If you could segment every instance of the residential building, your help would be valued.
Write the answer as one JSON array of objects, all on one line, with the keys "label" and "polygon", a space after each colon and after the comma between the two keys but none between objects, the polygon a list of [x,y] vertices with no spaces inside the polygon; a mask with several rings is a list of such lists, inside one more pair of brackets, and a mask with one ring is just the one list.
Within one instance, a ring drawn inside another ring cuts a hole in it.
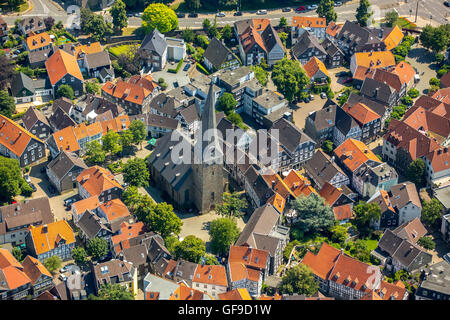
[{"label": "residential building", "polygon": [[311,83],[315,83],[319,85],[322,84],[327,84],[328,82],[329,75],[328,71],[325,66],[324,63],[314,56],[307,63],[303,65],[304,70],[305,70],[308,77],[310,79]]},{"label": "residential building", "polygon": [[137,294],[138,290],[137,275],[137,271],[133,264],[128,262],[119,260],[115,259],[109,261],[92,265],[92,272],[94,279],[95,289],[97,294],[103,284],[119,284],[129,290],[132,294]]},{"label": "residential building", "polygon": [[265,48],[267,53],[266,62],[269,66],[273,66],[276,62],[284,58],[285,52],[284,46],[279,37],[278,33],[270,23],[261,33],[261,37]]},{"label": "residential building", "polygon": [[304,66],[313,56],[322,61],[326,61],[327,53],[319,41],[314,35],[303,29],[301,29],[301,33],[297,39],[296,43],[293,46],[291,50],[291,55],[296,59]]},{"label": "residential building", "polygon": [[8,36],[8,27],[6,22],[3,17],[0,17],[0,43],[3,44],[6,40],[7,42]]},{"label": "residential building", "polygon": [[256,209],[252,214],[244,229],[241,233],[235,245],[240,246],[250,246],[253,248],[268,251],[270,255],[270,261],[269,274],[275,274],[282,262],[282,253],[289,239],[289,228],[281,225],[280,215],[272,205],[268,204]]},{"label": "residential building", "polygon": [[54,100],[52,108],[52,115],[48,119],[48,120],[53,132],[59,131],[70,126],[75,126],[76,123],[70,116],[73,108],[72,101],[64,97]]},{"label": "residential building", "polygon": [[334,120],[335,125],[333,129],[333,137],[332,141],[333,141],[335,147],[338,147],[348,139],[361,140],[362,134],[363,134],[361,129],[357,122],[347,113],[340,107],[336,106],[335,121]]},{"label": "residential building", "polygon": [[18,28],[21,33],[25,36],[26,36],[31,32],[38,34],[44,32],[46,29],[45,22],[44,24],[44,19],[40,17],[28,17],[18,22]]},{"label": "residential building", "polygon": [[98,217],[96,214],[90,211],[86,211],[85,213],[81,215],[81,216],[76,223],[79,231],[78,235],[81,240],[87,243],[95,238],[100,238],[104,239],[108,241],[111,237],[113,233],[107,224],[107,221],[103,218]]},{"label": "residential building", "polygon": [[386,68],[391,67],[396,65],[395,59],[393,53],[390,51],[370,51],[368,52],[357,52],[352,55],[350,61],[350,69],[353,76],[354,76],[361,72],[369,72],[375,69],[380,68]]},{"label": "residential building", "polygon": [[28,61],[30,65],[31,68],[45,68],[45,63],[49,57],[53,54],[53,48],[49,48],[49,49],[33,51],[34,52],[29,52],[28,57]]},{"label": "residential building", "polygon": [[251,110],[249,115],[252,116],[257,123],[266,128],[270,128],[274,123],[276,121],[283,117],[287,112],[289,115],[288,102],[280,93],[272,91],[266,88],[262,92],[260,95],[252,99],[251,106]]},{"label": "residential building", "polygon": [[225,293],[228,288],[228,283],[226,270],[224,266],[220,265],[197,265],[192,282],[192,288],[202,291],[211,296],[215,299],[218,297],[218,294]]},{"label": "residential building", "polygon": [[66,220],[61,220],[53,222],[47,224],[34,227],[31,227],[26,237],[27,250],[28,249],[32,255],[42,262],[46,259],[53,256],[59,256],[64,261],[71,259],[71,253],[75,246],[75,236],[73,231]]},{"label": "residential building", "polygon": [[101,203],[115,199],[120,197],[123,190],[123,188],[117,181],[112,173],[107,169],[98,166],[94,166],[86,169],[81,172],[77,178],[79,195],[83,199],[89,198],[93,196],[97,196]]},{"label": "residential building", "polygon": [[150,273],[148,273],[145,277],[143,281],[144,295],[144,300],[168,300],[179,287],[178,283],[155,275]]},{"label": "residential building", "polygon": [[15,122],[7,117],[0,115],[0,154],[6,157],[18,160],[20,167],[23,167],[34,164],[46,157],[44,142],[40,139]]},{"label": "residential building", "polygon": [[378,101],[373,100],[365,96],[359,94],[351,93],[345,105],[349,107],[351,107],[359,103],[364,105],[379,115],[382,126],[384,126],[385,121],[387,120],[390,115],[392,108]]},{"label": "residential building", "polygon": [[378,190],[382,190],[389,191],[392,186],[398,183],[398,175],[395,169],[386,163],[363,163],[359,168],[354,171],[352,181],[352,185],[355,190],[362,197],[372,197]]},{"label": "residential building", "polygon": [[28,255],[25,258],[22,263],[23,268],[23,272],[27,275],[30,280],[30,293],[33,298],[38,296],[42,293],[50,289],[54,286],[52,273],[50,273],[42,263],[42,262]]},{"label": "residential building", "polygon": [[26,103],[35,101],[39,97],[50,96],[52,93],[52,88],[48,79],[49,78],[42,78],[33,80],[22,72],[17,73],[13,74],[11,84],[8,90],[13,97],[16,104]]},{"label": "residential building", "polygon": [[[177,260],[170,260],[166,266],[165,270],[163,271],[163,275],[168,279],[173,280],[177,282],[185,282],[189,286],[193,288],[195,287],[199,290],[206,292],[207,291],[203,290],[208,288],[207,283],[205,289],[204,285],[194,286],[194,277],[199,266],[198,264],[183,260],[182,258]],[[221,272],[219,269],[218,273],[220,276]],[[226,274],[225,276],[225,282],[226,280]],[[212,291],[212,286],[210,288]]]},{"label": "residential building", "polygon": [[0,248],[0,285],[1,283],[0,292],[0,300],[24,300],[29,293],[31,286],[31,279],[27,276],[23,270],[23,267],[11,253],[7,249]]},{"label": "residential building", "polygon": [[385,82],[378,81],[371,78],[366,78],[363,83],[360,91],[362,95],[372,100],[374,100],[382,104],[392,107],[397,104],[400,98],[399,94],[395,89]]},{"label": "residential building", "polygon": [[55,96],[58,89],[61,85],[66,84],[72,87],[75,96],[79,96],[83,93],[84,87],[84,79],[75,57],[68,53],[63,50],[59,49],[45,62],[46,69],[53,89],[53,95]]},{"label": "residential building", "polygon": [[292,44],[293,45],[296,43],[298,35],[302,32],[299,30],[304,29],[311,33],[317,38],[321,40],[325,39],[325,32],[327,27],[326,18],[316,17],[294,16],[293,15],[292,20],[291,34]]},{"label": "residential building", "polygon": [[399,28],[400,27],[396,25],[392,28],[387,28],[383,30],[384,36],[383,34],[382,40],[385,44],[386,46],[386,50],[391,50],[398,46],[402,41],[404,37],[403,31]]},{"label": "residential building", "polygon": [[239,37],[239,49],[240,55],[244,65],[248,66],[261,63],[262,59],[266,59],[267,55],[267,50],[264,43],[260,33],[257,32],[253,27],[249,26]]},{"label": "residential building", "polygon": [[46,172],[50,182],[53,184],[60,193],[71,189],[76,188],[76,179],[81,172],[87,167],[83,160],[75,155],[63,150],[59,155],[50,162],[48,164],[46,168]]},{"label": "residential building", "polygon": [[446,214],[442,216],[441,228],[441,232],[444,240],[445,241],[448,243],[450,242],[450,214]]},{"label": "residential building", "polygon": [[33,33],[35,32],[30,32],[24,41],[24,46],[25,50],[29,52],[29,53],[37,51],[47,50],[51,50],[53,46],[50,36],[47,32],[43,32],[38,34]]},{"label": "residential building", "polygon": [[102,52],[98,52],[90,54],[86,54],[84,58],[84,63],[85,69],[90,77],[94,77],[95,78],[99,77],[100,73],[103,69],[108,70],[112,70],[112,78],[114,78],[114,69],[111,68],[111,63],[109,53],[105,51],[100,51]]},{"label": "residential building", "polygon": [[325,39],[321,44],[322,46],[325,50],[327,54],[325,61],[324,61],[328,69],[329,68],[335,68],[343,66],[343,65],[345,61],[345,55],[339,48],[339,47],[330,40],[329,39]]},{"label": "residential building", "polygon": [[173,294],[169,298],[169,300],[182,300],[186,301],[199,300],[212,300],[212,297],[205,293],[199,290],[193,289],[187,286],[185,283],[181,282],[178,287]]},{"label": "residential building", "polygon": [[48,224],[54,222],[54,216],[47,197],[40,197],[42,198],[31,199],[21,202],[0,207],[0,244],[11,243],[13,247],[24,243],[27,232],[28,226],[36,226]]},{"label": "residential building", "polygon": [[361,138],[363,142],[371,141],[375,139],[381,131],[382,124],[380,115],[379,115],[363,103],[357,103],[353,105],[347,103],[342,106],[343,110],[353,117],[360,127],[362,131],[362,135]]},{"label": "residential building", "polygon": [[[160,116],[156,114],[147,113],[138,115],[130,116],[130,123],[134,120],[139,120],[143,122],[146,126],[149,137],[158,138],[162,137],[164,134],[169,133],[179,128],[180,124],[176,119]],[[195,110],[195,105],[191,107]],[[182,113],[186,115],[188,113]]]},{"label": "residential building", "polygon": [[432,265],[424,270],[424,279],[423,279],[415,293],[415,300],[450,300],[450,292],[449,288],[450,284],[450,264],[446,261],[442,261]]},{"label": "residential building", "polygon": [[449,166],[450,158],[450,154],[448,146],[440,148],[429,153],[423,157],[426,166],[425,171],[426,179],[429,185],[434,186],[444,186],[448,184],[450,177],[450,164]]},{"label": "residential building", "polygon": [[100,205],[101,204],[97,196],[94,196],[74,202],[71,206],[73,220],[76,225],[77,222],[86,211],[95,211]]},{"label": "residential building", "polygon": [[234,69],[240,67],[240,62],[238,58],[231,52],[223,42],[214,37],[210,42],[203,55],[203,61],[207,69],[210,71]]},{"label": "residential building", "polygon": [[355,259],[345,254],[343,250],[339,250],[325,243],[323,243],[319,251],[316,255],[309,251],[305,255],[301,262],[304,265],[308,266],[314,274],[315,279],[319,282],[319,291],[325,295],[334,297],[338,299],[353,300],[359,300],[371,291],[379,289],[382,280],[382,276],[379,267],[366,264]]},{"label": "residential building", "polygon": [[324,153],[322,150],[318,149],[311,159],[306,162],[304,166],[307,176],[311,179],[318,190],[322,189],[327,182],[337,188],[340,188],[344,185],[350,185],[350,179],[344,172],[337,164],[334,157],[331,157]]},{"label": "residential building", "polygon": [[226,291],[228,292],[224,293],[218,295],[218,299],[223,300],[252,300],[252,299],[247,289],[243,288],[237,288],[237,289]]},{"label": "residential building", "polygon": [[130,217],[130,213],[126,205],[118,198],[106,201],[98,207],[97,211],[97,215],[101,218],[103,218],[110,224],[118,219],[122,219],[125,218]]},{"label": "residential building", "polygon": [[79,124],[87,121],[90,125],[90,123],[95,122],[98,116],[104,114],[110,110],[113,118],[119,117],[125,113],[123,108],[117,104],[110,101],[104,98],[92,94],[88,94],[81,97],[74,106],[70,108],[68,114]]},{"label": "residential building", "polygon": [[[386,51],[386,44],[378,38],[379,34],[373,30],[361,26],[355,22],[350,21],[346,21],[344,24],[334,36],[334,40],[339,47],[347,56],[351,56],[356,52],[367,52]],[[330,34],[336,33],[330,27]]]},{"label": "residential building", "polygon": [[34,135],[41,139],[46,139],[50,135],[52,130],[48,121],[46,117],[38,110],[32,105],[26,112],[22,118],[23,124],[26,129]]},{"label": "residential building", "polygon": [[102,96],[113,102],[117,103],[124,108],[127,114],[132,115],[148,112],[148,107],[151,99],[159,93],[158,85],[153,80],[152,76],[149,74],[145,76],[137,75],[132,76],[128,81],[119,80],[117,83],[107,82],[102,88]]}]

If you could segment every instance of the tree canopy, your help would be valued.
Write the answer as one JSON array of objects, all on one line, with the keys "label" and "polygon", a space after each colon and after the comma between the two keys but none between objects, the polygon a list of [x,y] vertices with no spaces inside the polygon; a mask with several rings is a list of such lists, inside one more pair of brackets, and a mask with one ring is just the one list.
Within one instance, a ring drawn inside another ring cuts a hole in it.
[{"label": "tree canopy", "polygon": [[282,278],[279,288],[282,293],[291,294],[289,295],[296,294],[310,296],[314,295],[319,289],[319,284],[315,279],[313,273],[307,265],[299,264],[294,267],[288,270]]},{"label": "tree canopy", "polygon": [[425,184],[425,163],[422,158],[417,158],[417,159],[411,162],[407,169],[407,174],[408,180],[409,180],[415,184],[417,188],[422,188]]},{"label": "tree canopy", "polygon": [[308,197],[301,196],[294,200],[293,207],[297,212],[299,219],[295,226],[303,232],[312,234],[327,231],[335,224],[334,214],[330,206],[326,204],[324,199],[315,193],[311,193]]},{"label": "tree canopy", "polygon": [[139,203],[135,205],[135,213],[139,220],[144,222],[150,229],[160,234],[164,239],[173,233],[174,234],[179,234],[181,230],[181,227],[183,224],[180,218],[174,213],[172,205],[168,204],[165,202],[155,204],[152,199],[146,195],[138,199]]},{"label": "tree canopy", "polygon": [[167,33],[172,30],[176,29],[178,26],[178,19],[174,11],[168,7],[164,4],[160,3],[152,3],[145,9],[142,18],[142,26],[148,33],[156,28],[159,32],[163,33]]},{"label": "tree canopy", "polygon": [[82,247],[75,247],[72,251],[72,257],[77,265],[81,266],[86,264],[87,260],[87,254],[84,248]]},{"label": "tree canopy", "polygon": [[226,254],[229,250],[229,248],[237,239],[239,237],[240,231],[235,221],[233,219],[227,218],[219,218],[212,221],[210,223],[209,233],[211,241],[211,248],[213,252],[222,255]]},{"label": "tree canopy", "polygon": [[23,178],[21,169],[19,165],[19,161],[15,159],[8,158],[0,156],[0,200],[3,202],[7,202],[12,200],[16,196],[23,193],[30,188],[26,181]]},{"label": "tree canopy", "polygon": [[183,259],[195,263],[200,263],[201,258],[205,255],[206,251],[206,246],[204,241],[197,237],[193,235],[189,235],[182,240],[175,248],[175,255],[176,259]]},{"label": "tree canopy", "polygon": [[134,294],[125,287],[117,283],[114,284],[108,283],[101,285],[97,296],[93,295],[94,294],[89,295],[89,300],[135,300]]},{"label": "tree canopy", "polygon": [[59,98],[64,97],[72,100],[73,99],[75,98],[74,91],[72,87],[67,84],[63,84],[59,86],[56,92],[56,97]]},{"label": "tree canopy", "polygon": [[238,193],[234,192],[235,193],[230,193],[224,192],[222,198],[223,202],[217,206],[218,213],[224,216],[237,217],[241,217],[245,213],[241,212],[248,207],[247,201],[241,197]]},{"label": "tree canopy", "polygon": [[434,198],[430,200],[432,201],[424,201],[422,205],[422,209],[421,220],[425,223],[430,226],[432,226],[439,222],[442,216],[443,212],[443,207],[441,203],[435,198]]},{"label": "tree canopy", "polygon": [[147,136],[147,130],[145,125],[142,121],[138,120],[134,120],[130,123],[129,128],[133,135],[133,143],[138,144],[142,144],[142,143],[145,139]]},{"label": "tree canopy", "polygon": [[450,38],[450,24],[445,24],[438,27],[433,27],[430,25],[428,25],[423,28],[419,38],[422,45],[426,48],[431,50],[436,53],[438,53],[444,50],[448,47],[448,43]]},{"label": "tree canopy", "polygon": [[387,26],[391,27],[395,26],[398,20],[399,16],[397,11],[395,10],[390,11],[386,12],[385,17],[385,19]]},{"label": "tree canopy", "polygon": [[378,221],[381,217],[381,210],[379,205],[375,202],[367,203],[361,200],[354,208],[354,212],[356,216],[355,218],[355,222],[359,232],[364,235],[367,235],[371,230],[370,226],[373,221]]},{"label": "tree canopy", "polygon": [[125,3],[121,0],[116,0],[110,9],[110,13],[113,19],[113,25],[116,30],[121,30],[126,27],[127,27],[128,23],[128,19],[126,14]]},{"label": "tree canopy", "polygon": [[44,260],[44,263],[43,263],[47,270],[53,274],[54,273],[61,267],[62,263],[62,261],[60,257],[56,255],[53,256],[48,258]]},{"label": "tree canopy", "polygon": [[120,135],[116,132],[112,130],[109,130],[106,135],[105,134],[102,138],[102,147],[104,151],[110,153],[111,156],[120,153],[122,150],[122,146],[120,143]]},{"label": "tree canopy", "polygon": [[337,18],[337,15],[334,9],[334,1],[332,0],[321,0],[316,11],[319,17],[326,18],[326,24],[328,24],[332,21],[336,22]]},{"label": "tree canopy", "polygon": [[373,14],[370,10],[370,6],[371,6],[368,0],[360,0],[360,3],[357,9],[356,14],[355,16],[359,24],[363,27],[364,27],[368,26],[368,22],[370,18]]},{"label": "tree canopy", "polygon": [[95,140],[88,142],[86,145],[86,152],[85,159],[90,165],[101,164],[105,162],[106,154],[106,152],[104,151],[100,142],[96,140]]},{"label": "tree canopy", "polygon": [[94,260],[99,260],[107,255],[109,248],[108,241],[103,238],[101,238],[95,237],[88,242],[87,246],[87,250]]},{"label": "tree canopy", "polygon": [[236,101],[231,93],[225,92],[219,99],[218,101],[217,108],[219,111],[222,111],[227,115],[234,111],[234,110],[237,105],[237,101]]},{"label": "tree canopy", "polygon": [[128,161],[124,166],[122,172],[124,177],[124,181],[134,186],[141,187],[146,187],[149,185],[149,181],[150,175],[145,160],[140,158],[135,158]]},{"label": "tree canopy", "polygon": [[1,90],[0,91],[0,114],[1,114],[9,118],[11,118],[12,115],[15,111],[16,107],[14,99],[11,95],[9,95],[7,91]]},{"label": "tree canopy", "polygon": [[272,75],[272,79],[274,83],[277,87],[278,91],[282,93],[288,101],[292,102],[296,97],[300,97],[303,91],[309,83],[309,80],[304,70],[298,61],[291,60],[287,58],[283,58],[274,65]]}]

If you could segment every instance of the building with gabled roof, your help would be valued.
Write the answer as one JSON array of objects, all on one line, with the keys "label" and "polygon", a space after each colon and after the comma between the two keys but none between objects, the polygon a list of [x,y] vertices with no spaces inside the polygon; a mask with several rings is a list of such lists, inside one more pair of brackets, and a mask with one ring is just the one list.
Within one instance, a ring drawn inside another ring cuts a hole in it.
[{"label": "building with gabled roof", "polygon": [[47,32],[43,32],[38,34],[33,33],[35,32],[30,32],[24,41],[25,48],[29,53],[36,51],[47,50],[51,50],[53,46],[52,41],[49,34]]},{"label": "building with gabled roof", "polygon": [[11,253],[7,249],[0,248],[0,300],[21,300],[26,298],[29,293],[31,286],[31,280],[24,271],[23,267]]},{"label": "building with gabled roof", "polygon": [[316,57],[314,55],[307,63],[303,65],[304,70],[305,70],[308,77],[310,78],[311,82],[326,83],[329,76],[328,70],[326,68],[324,63]]},{"label": "building with gabled roof", "polygon": [[285,52],[284,45],[279,37],[278,33],[270,23],[261,33],[261,37],[265,47],[267,54],[266,61],[269,66],[273,66],[276,62],[284,58]]},{"label": "building with gabled roof", "polygon": [[205,65],[210,71],[215,70],[223,70],[234,69],[239,67],[240,63],[239,59],[225,46],[223,42],[214,37],[210,42],[203,55]]},{"label": "building with gabled roof", "polygon": [[306,29],[300,29],[299,32],[301,32],[291,50],[291,55],[296,59],[303,65],[304,65],[310,60],[313,55],[320,60],[325,62],[327,55],[327,53],[319,41],[314,35],[309,33]]},{"label": "building with gabled roof", "polygon": [[29,199],[16,203],[0,207],[0,244],[10,243],[14,246],[19,245],[24,243],[27,232],[27,228],[30,226],[37,226],[50,223],[54,221],[54,215],[51,209],[49,200],[46,196],[41,198]]},{"label": "building with gabled roof", "polygon": [[211,296],[215,299],[218,297],[218,294],[225,293],[228,288],[228,282],[226,270],[224,266],[220,265],[197,265],[192,282],[192,288],[202,291]]},{"label": "building with gabled roof", "polygon": [[254,28],[250,26],[239,36],[239,48],[241,59],[243,62],[243,64],[247,66],[260,63],[262,59],[265,59],[267,55],[267,50],[264,43],[260,33],[257,32]]},{"label": "building with gabled roof", "polygon": [[35,16],[31,17],[27,17],[22,20],[18,22],[18,27],[21,32],[25,36],[31,32],[38,34],[44,32],[46,29],[45,23],[43,18]]},{"label": "building with gabled roof", "polygon": [[345,54],[349,56],[353,55],[356,52],[361,52],[382,51],[386,50],[386,45],[379,37],[379,33],[375,30],[360,26],[358,23],[351,21],[347,20],[337,33],[333,29],[329,32],[335,34],[335,37],[331,37]]},{"label": "building with gabled roof", "polygon": [[237,288],[237,289],[226,291],[228,292],[224,293],[218,295],[218,299],[223,300],[252,300],[251,296],[249,294],[248,290],[244,288]]},{"label": "building with gabled roof", "polygon": [[450,264],[446,261],[442,261],[432,265],[428,267],[423,269],[423,279],[416,291],[415,296],[416,300],[446,300],[450,299]]},{"label": "building with gabled roof", "polygon": [[314,276],[319,283],[319,290],[327,296],[331,296],[336,298],[348,300],[358,300],[362,298],[372,290],[376,290],[380,287],[382,276],[379,267],[366,264],[346,255],[342,250],[338,250],[324,242],[318,253],[315,256],[312,252],[308,251],[301,262],[301,264],[308,266],[314,274]]},{"label": "building with gabled roof", "polygon": [[51,133],[52,131],[51,127],[46,117],[42,113],[42,112],[37,109],[33,106],[29,107],[22,118],[24,127],[33,134],[40,138],[45,140]]},{"label": "building with gabled roof", "polygon": [[4,115],[0,115],[0,155],[10,158],[18,160],[20,166],[23,167],[38,162],[46,156],[45,150],[45,146],[42,140],[37,137],[15,122]]},{"label": "building with gabled roof", "polygon": [[50,182],[54,185],[59,192],[61,192],[72,189],[76,187],[76,179],[81,172],[88,167],[83,160],[74,154],[73,154],[64,150],[58,154],[59,155],[48,163],[46,167],[46,172]]},{"label": "building with gabled roof", "polygon": [[45,63],[46,68],[53,90],[53,95],[55,96],[58,89],[61,85],[66,84],[72,87],[75,96],[79,96],[83,93],[84,85],[84,79],[79,66],[75,57],[68,53],[63,50],[58,49]]},{"label": "building with gabled roof", "polygon": [[372,69],[383,68],[391,67],[396,65],[395,59],[393,53],[390,51],[376,51],[372,52],[357,52],[352,55],[350,63],[350,69],[353,76],[357,72],[357,68],[368,68]]},{"label": "building with gabled roof", "polygon": [[322,41],[325,37],[327,25],[325,17],[313,17],[297,16],[293,16],[292,21],[291,34],[292,44],[295,44],[299,31],[299,29],[305,29]]},{"label": "building with gabled roof", "polygon": [[376,136],[380,133],[382,125],[380,115],[375,112],[363,103],[359,102],[353,105],[347,103],[343,105],[342,109],[354,119],[360,125],[362,132],[361,140],[366,142],[376,138]]},{"label": "building with gabled roof", "polygon": [[362,142],[351,138],[347,139],[347,140],[334,150],[334,152],[337,158],[348,171],[352,176],[360,166],[366,163],[372,164],[381,163],[377,156]]},{"label": "building with gabled roof", "polygon": [[43,261],[48,258],[56,255],[60,257],[63,262],[71,258],[71,253],[75,246],[75,236],[73,231],[66,220],[59,220],[48,224],[42,225],[36,227],[30,226],[26,239],[27,248],[34,257],[41,261]]},{"label": "building with gabled roof", "polygon": [[387,32],[386,33],[382,40],[385,44],[386,46],[386,50],[391,50],[398,46],[402,41],[404,37],[404,35],[401,29],[396,25],[393,28]]},{"label": "building with gabled roof", "polygon": [[96,196],[92,196],[75,202],[71,205],[73,221],[76,223],[86,211],[93,211],[100,206],[100,202],[98,197]]},{"label": "building with gabled roof", "polygon": [[109,200],[104,202],[103,204],[99,206],[97,211],[99,216],[105,219],[109,224],[118,219],[130,217],[130,213],[126,205],[118,198],[115,199]]},{"label": "building with gabled roof", "polygon": [[137,283],[137,272],[136,267],[134,267],[132,263],[126,261],[122,261],[117,259],[114,259],[109,261],[92,265],[92,273],[94,277],[95,291],[96,289],[97,294],[102,285],[107,283],[114,284],[119,284],[124,287],[130,291],[134,294],[137,294],[138,290]]},{"label": "building with gabled roof", "polygon": [[180,300],[184,301],[203,300],[212,300],[212,298],[208,294],[196,289],[191,288],[187,286],[184,282],[180,282],[178,286],[178,287],[169,298],[168,300]]},{"label": "building with gabled roof", "polygon": [[53,276],[46,268],[42,263],[42,262],[28,255],[25,258],[22,263],[23,268],[23,272],[27,275],[31,282],[31,292],[32,297],[37,297],[42,293],[50,289],[54,286],[53,281]]},{"label": "building with gabled roof", "polygon": [[114,177],[114,175],[107,169],[98,166],[94,166],[86,169],[81,172],[77,178],[79,195],[84,199],[89,198],[96,195],[101,202],[109,201],[113,199],[119,198],[123,190],[123,188],[120,184]]}]

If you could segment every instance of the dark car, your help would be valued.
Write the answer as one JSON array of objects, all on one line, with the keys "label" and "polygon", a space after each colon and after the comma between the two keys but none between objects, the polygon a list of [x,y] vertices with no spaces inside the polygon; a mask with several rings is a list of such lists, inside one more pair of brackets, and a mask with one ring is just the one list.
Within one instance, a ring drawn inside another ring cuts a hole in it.
[{"label": "dark car", "polygon": [[191,65],[188,63],[187,63],[183,69],[183,71],[188,71]]},{"label": "dark car", "polygon": [[296,8],[295,11],[302,12],[302,11],[306,11],[306,7],[304,6],[300,6]]},{"label": "dark car", "polygon": [[193,18],[197,18],[198,17],[198,13],[189,13],[188,17]]},{"label": "dark car", "polygon": [[444,4],[446,7],[450,7],[450,1],[445,1]]},{"label": "dark car", "polygon": [[350,77],[346,79],[342,82],[343,84],[347,83],[352,82],[353,78]]},{"label": "dark car", "polygon": [[291,10],[291,8],[287,7],[288,8],[284,8],[283,7],[282,12],[290,12]]},{"label": "dark car", "polygon": [[37,190],[36,186],[32,183],[29,184],[33,191],[34,192],[38,191]]},{"label": "dark car", "polygon": [[242,16],[243,15],[241,11],[238,11],[233,14],[235,16]]},{"label": "dark car", "polygon": [[177,13],[177,17],[180,18],[184,18],[185,16],[185,14],[183,13]]}]

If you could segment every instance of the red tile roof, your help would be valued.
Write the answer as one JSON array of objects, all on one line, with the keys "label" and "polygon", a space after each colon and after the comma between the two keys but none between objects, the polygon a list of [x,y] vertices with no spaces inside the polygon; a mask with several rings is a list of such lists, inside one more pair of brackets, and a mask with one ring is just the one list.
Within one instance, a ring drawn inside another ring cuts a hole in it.
[{"label": "red tile roof", "polygon": [[14,154],[19,157],[22,155],[31,140],[33,139],[41,143],[43,143],[40,139],[12,120],[0,114],[0,144]]},{"label": "red tile roof", "polygon": [[42,226],[34,227],[30,227],[30,233],[31,237],[35,250],[38,255],[48,252],[56,248],[60,245],[61,240],[64,240],[65,244],[75,243],[75,237],[74,233],[72,229],[66,220],[59,220]]},{"label": "red tile roof", "polygon": [[108,222],[112,222],[118,219],[125,217],[130,216],[130,213],[126,205],[119,199],[115,199],[104,202],[102,205],[100,205],[99,209],[103,211],[106,214]]},{"label": "red tile roof", "polygon": [[382,163],[371,150],[361,141],[350,138],[348,138],[337,148],[334,151],[337,157],[339,157],[346,167],[352,172],[353,172],[364,163],[370,160]]},{"label": "red tile roof", "polygon": [[236,288],[238,289],[231,290],[227,292],[219,294],[218,295],[219,299],[222,300],[252,300],[246,288]]},{"label": "red tile roof", "polygon": [[292,19],[292,26],[299,27],[323,28],[327,28],[326,20],[325,18],[317,17],[294,16],[293,16]]},{"label": "red tile roof", "polygon": [[23,271],[23,267],[14,257],[8,250],[0,248],[0,276],[4,275],[3,277],[6,283],[5,287],[9,290],[13,290],[29,283],[31,283],[31,281],[27,275]]},{"label": "red tile roof", "polygon": [[380,116],[375,112],[367,106],[365,104],[358,102],[352,106],[351,107],[349,103],[347,103],[342,107],[344,111],[355,119],[358,123],[361,126],[376,120],[380,118]]},{"label": "red tile roof", "polygon": [[444,147],[433,151],[425,156],[430,162],[434,173],[437,173],[445,170],[449,170],[450,168],[450,154],[449,149],[448,147]]},{"label": "red tile roof", "polygon": [[329,76],[328,70],[326,68],[323,62],[314,56],[303,66],[304,69],[309,78],[311,78],[316,75],[316,74],[319,70],[323,72],[326,76]]},{"label": "red tile roof", "polygon": [[259,269],[265,269],[267,262],[269,258],[269,251],[257,249],[245,246],[230,246],[228,261],[234,263],[241,263],[247,266]]},{"label": "red tile roof", "polygon": [[333,207],[333,211],[335,218],[335,220],[339,221],[346,220],[353,218],[354,216],[352,209],[352,205],[350,204],[346,204],[344,205]]},{"label": "red tile roof", "polygon": [[157,84],[152,79],[151,75],[147,75],[143,77],[136,75],[132,77],[126,82],[120,79],[116,84],[108,81],[102,88],[102,91],[109,95],[122,100],[140,105],[142,105],[145,99],[157,88]]},{"label": "red tile roof", "polygon": [[22,263],[24,272],[30,279],[33,286],[38,280],[39,280],[42,275],[52,278],[52,275],[40,261],[31,256],[27,256]]},{"label": "red tile roof", "polygon": [[267,51],[261,36],[253,27],[248,27],[242,34],[240,37],[241,44],[244,51],[246,53],[253,48],[254,45],[257,44],[261,47],[262,50]]},{"label": "red tile roof", "polygon": [[78,79],[82,81],[84,80],[81,72],[75,57],[68,53],[63,50],[58,49],[45,63],[46,67],[49,78],[52,85],[55,85],[62,78],[67,74],[69,74]]},{"label": "red tile roof", "polygon": [[328,182],[325,182],[319,194],[319,195],[325,199],[325,201],[329,206],[333,206],[335,202],[339,199],[339,197],[343,194],[342,191],[337,188]]},{"label": "red tile roof", "polygon": [[93,166],[82,171],[77,178],[77,182],[86,189],[91,196],[99,196],[102,192],[110,189],[115,188],[124,189],[117,181],[112,173],[107,169],[97,166]]},{"label": "red tile roof", "polygon": [[304,257],[301,263],[307,266],[311,269],[314,274],[323,279],[328,279],[329,276],[338,258],[341,254],[341,251],[331,246],[326,243],[323,243],[321,248],[317,255],[314,255],[312,252],[308,251]]},{"label": "red tile roof", "polygon": [[393,283],[389,283],[385,281],[381,281],[380,288],[376,291],[380,297],[384,300],[402,300],[405,295],[406,291],[406,289],[402,282],[399,279],[397,282]]},{"label": "red tile roof", "polygon": [[330,22],[327,27],[326,32],[326,33],[332,37],[336,37],[336,36],[342,28],[343,25],[338,25],[334,22]]},{"label": "red tile roof", "polygon": [[194,282],[208,284],[223,286],[228,286],[226,271],[224,266],[220,265],[203,265],[205,266],[198,265],[195,272],[194,277],[192,281]]}]

